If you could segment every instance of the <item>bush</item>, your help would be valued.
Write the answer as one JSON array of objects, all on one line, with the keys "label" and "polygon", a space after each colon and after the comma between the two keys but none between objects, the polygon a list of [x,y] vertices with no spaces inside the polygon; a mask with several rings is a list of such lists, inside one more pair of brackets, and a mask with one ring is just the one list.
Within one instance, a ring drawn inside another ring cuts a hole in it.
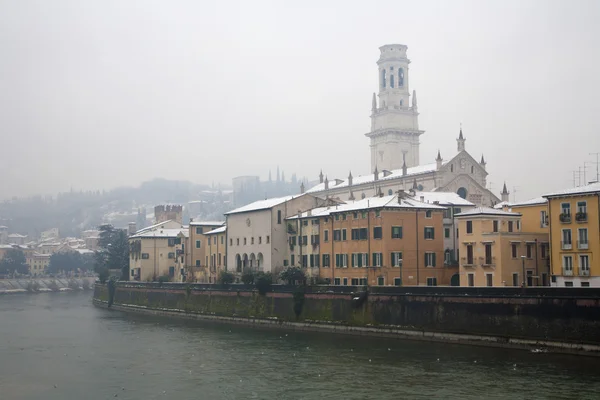
[{"label": "bush", "polygon": [[241,279],[244,284],[249,285],[253,284],[255,280],[255,274],[250,270],[245,270],[243,274],[242,275]]},{"label": "bush", "polygon": [[60,289],[58,285],[55,280],[52,280],[48,286],[49,289],[54,292],[58,292]]},{"label": "bush", "polygon": [[299,267],[294,266],[290,266],[284,270],[280,273],[279,278],[290,285],[295,285],[297,282],[304,283],[306,278],[303,270]]},{"label": "bush", "polygon": [[225,271],[221,271],[218,280],[218,282],[223,285],[227,285],[233,283],[235,280],[235,278],[233,274],[229,272]]},{"label": "bush", "polygon": [[258,273],[255,279],[255,285],[260,295],[265,295],[266,293],[271,291],[271,287],[273,279],[272,274],[269,272],[265,273]]},{"label": "bush", "polygon": [[161,283],[167,283],[171,281],[171,279],[169,275],[163,275],[158,277],[158,282]]},{"label": "bush", "polygon": [[98,269],[98,277],[100,281],[100,283],[105,284],[109,277],[109,272],[108,268],[104,267]]}]

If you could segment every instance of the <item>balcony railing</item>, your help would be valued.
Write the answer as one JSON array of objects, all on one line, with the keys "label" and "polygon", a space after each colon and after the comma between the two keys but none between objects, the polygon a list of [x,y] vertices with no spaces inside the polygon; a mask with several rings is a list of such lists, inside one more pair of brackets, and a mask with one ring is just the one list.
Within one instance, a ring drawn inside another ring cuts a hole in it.
[{"label": "balcony railing", "polygon": [[495,266],[495,256],[487,257],[480,257],[480,261],[481,261],[483,266]]},{"label": "balcony railing", "polygon": [[461,264],[463,264],[465,266],[473,266],[474,264],[474,258],[472,257],[462,257],[461,260]]},{"label": "balcony railing", "polygon": [[572,268],[567,268],[563,267],[563,275],[566,276],[573,276],[573,272]]},{"label": "balcony railing", "polygon": [[587,212],[577,212],[576,217],[577,218],[575,218],[577,222],[583,222],[587,221]]},{"label": "balcony railing", "polygon": [[577,241],[577,248],[580,249],[584,250],[589,248],[589,244],[587,240],[585,241]]},{"label": "balcony railing", "polygon": [[566,241],[561,241],[561,248],[564,250],[571,250],[572,248],[572,243],[571,241],[565,242]]},{"label": "balcony railing", "polygon": [[589,276],[590,274],[590,273],[589,269],[580,269],[579,272],[579,276]]},{"label": "balcony railing", "polygon": [[569,213],[561,213],[559,217],[560,221],[564,223],[570,223],[571,221],[571,214]]}]

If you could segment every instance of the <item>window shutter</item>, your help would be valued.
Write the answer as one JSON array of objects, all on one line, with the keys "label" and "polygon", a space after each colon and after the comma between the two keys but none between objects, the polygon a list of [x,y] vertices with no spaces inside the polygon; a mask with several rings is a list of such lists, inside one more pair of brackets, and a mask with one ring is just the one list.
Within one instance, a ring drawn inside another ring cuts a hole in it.
[{"label": "window shutter", "polygon": [[436,264],[436,253],[433,253],[432,256],[432,264],[435,268]]}]

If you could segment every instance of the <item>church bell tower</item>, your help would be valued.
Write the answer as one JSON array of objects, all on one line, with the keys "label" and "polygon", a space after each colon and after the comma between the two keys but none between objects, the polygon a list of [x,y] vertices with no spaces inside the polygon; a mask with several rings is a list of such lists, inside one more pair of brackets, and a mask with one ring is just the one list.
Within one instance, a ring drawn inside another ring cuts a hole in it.
[{"label": "church bell tower", "polygon": [[373,93],[371,121],[371,131],[365,135],[370,138],[371,158],[371,171],[375,171],[376,166],[379,170],[392,170],[402,168],[404,159],[408,168],[419,165],[419,136],[425,132],[418,129],[418,112],[416,92],[412,92],[412,100],[409,88],[409,67],[410,61],[407,57],[407,46],[399,44],[389,44],[380,47],[380,57],[377,62],[378,68],[379,94]]}]

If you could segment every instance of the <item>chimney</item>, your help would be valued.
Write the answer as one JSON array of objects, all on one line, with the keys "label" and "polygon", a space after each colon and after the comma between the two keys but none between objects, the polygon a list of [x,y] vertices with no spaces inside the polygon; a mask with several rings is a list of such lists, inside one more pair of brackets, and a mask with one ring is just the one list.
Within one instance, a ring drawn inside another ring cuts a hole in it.
[{"label": "chimney", "polygon": [[325,186],[325,190],[328,190],[329,188],[329,182],[327,177],[325,177],[325,181],[324,182]]},{"label": "chimney", "polygon": [[426,201],[425,200],[424,196],[420,196],[420,201],[422,202]]},{"label": "chimney", "polygon": [[302,182],[300,187],[300,191],[302,195],[303,194],[305,193],[305,189],[304,182]]}]

